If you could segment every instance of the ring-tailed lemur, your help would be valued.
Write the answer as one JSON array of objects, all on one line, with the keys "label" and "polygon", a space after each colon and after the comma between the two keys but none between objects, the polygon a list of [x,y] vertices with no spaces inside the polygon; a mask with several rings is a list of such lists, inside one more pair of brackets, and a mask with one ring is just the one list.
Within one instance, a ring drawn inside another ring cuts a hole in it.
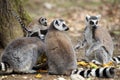
[{"label": "ring-tailed lemur", "polygon": [[60,19],[57,19],[53,20],[48,30],[48,32],[45,38],[46,50],[46,54],[48,61],[48,65],[49,69],[48,70],[49,74],[54,74],[69,75],[72,70],[77,68],[77,66],[76,55],[75,55],[73,47],[70,39],[64,32],[65,31],[69,30],[69,29],[66,25],[64,20]]},{"label": "ring-tailed lemur", "polygon": [[88,48],[86,51],[85,56],[87,61],[95,60],[99,61],[99,62],[104,64],[107,63],[112,60],[113,50],[114,48],[112,39],[108,31],[103,26],[99,26],[98,24],[100,16],[101,15],[95,16],[91,16],[87,15],[86,18],[86,27],[84,31],[84,41],[83,39],[82,43],[78,43],[75,48],[75,49],[80,47],[85,46],[86,46],[87,44]]},{"label": "ring-tailed lemur", "polygon": [[40,38],[40,39],[44,39],[45,36],[47,32],[48,27],[47,26],[47,19],[45,17],[41,17],[37,20],[32,21],[26,28],[26,26],[22,20],[19,15],[18,15],[13,11],[11,11],[13,16],[15,16],[15,17],[19,23],[20,23],[22,28],[23,28],[23,31],[24,29],[27,33],[26,37],[35,37],[36,36]]},{"label": "ring-tailed lemur", "polygon": [[108,78],[113,78],[115,75],[115,68],[113,67],[100,67],[102,68],[92,69],[79,69],[73,70],[71,76],[75,74],[75,75],[79,76],[78,75],[85,77],[85,78],[94,77]]},{"label": "ring-tailed lemur", "polygon": [[40,58],[41,54],[44,53],[45,53],[45,45],[39,38],[35,37],[23,37],[25,38],[20,38],[13,41],[6,47],[1,56],[0,65],[0,74],[4,74],[17,73],[35,73],[36,71],[31,68],[34,68],[36,65],[36,61],[37,63],[38,58]]}]

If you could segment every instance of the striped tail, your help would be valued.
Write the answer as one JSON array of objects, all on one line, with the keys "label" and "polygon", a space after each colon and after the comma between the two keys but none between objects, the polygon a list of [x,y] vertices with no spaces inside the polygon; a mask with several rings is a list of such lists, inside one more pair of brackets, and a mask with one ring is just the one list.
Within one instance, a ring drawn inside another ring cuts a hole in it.
[{"label": "striped tail", "polygon": [[116,64],[120,64],[120,56],[116,56],[118,57],[114,57],[112,58],[113,60]]},{"label": "striped tail", "polygon": [[77,77],[79,75],[84,77],[87,78],[91,76],[96,77],[106,78],[110,78],[114,77],[115,73],[115,68],[111,67],[104,67],[104,68],[90,69],[83,69],[81,70],[77,69],[73,71],[71,75],[77,74]]},{"label": "striped tail", "polygon": [[0,74],[8,74],[13,72],[13,70],[10,66],[10,65],[4,62],[1,62],[0,65]]},{"label": "striped tail", "polygon": [[11,11],[13,16],[15,17],[20,24],[23,29],[27,32],[30,33],[32,31],[30,31],[26,28],[25,24],[20,17],[20,16],[15,13],[15,11]]},{"label": "striped tail", "polygon": [[77,69],[71,72],[73,73],[70,75],[72,75],[76,74],[86,78],[90,77],[91,70],[89,69]]},{"label": "striped tail", "polygon": [[115,68],[111,67],[103,67],[105,68],[101,68],[93,69],[91,71],[91,76],[105,78],[110,78],[114,77],[115,73]]}]

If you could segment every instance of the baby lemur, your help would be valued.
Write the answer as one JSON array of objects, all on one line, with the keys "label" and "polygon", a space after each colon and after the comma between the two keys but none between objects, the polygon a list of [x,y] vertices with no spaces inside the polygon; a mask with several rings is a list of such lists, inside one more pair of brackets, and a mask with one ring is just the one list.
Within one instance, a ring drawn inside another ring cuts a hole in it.
[{"label": "baby lemur", "polygon": [[64,32],[65,31],[69,30],[69,29],[66,25],[64,20],[60,19],[56,19],[54,20],[53,20],[49,27],[48,32],[45,38],[46,51],[46,55],[48,59],[48,65],[49,69],[48,70],[49,74],[56,74],[65,75],[69,75],[72,70],[77,68],[76,59],[76,55],[75,55],[73,47],[70,39]]},{"label": "baby lemur", "polygon": [[40,39],[44,39],[45,36],[47,32],[48,27],[47,26],[47,19],[43,17],[40,17],[39,20],[35,20],[30,23],[27,28],[28,28],[29,31],[31,31],[31,33],[26,35],[29,37],[34,37],[34,34],[38,33],[38,37],[39,35]]},{"label": "baby lemur", "polygon": [[37,21],[37,19],[32,21],[26,28],[26,26],[22,19],[21,19],[19,15],[16,15],[18,14],[14,12],[16,11],[11,11],[12,15],[15,16],[15,17],[19,23],[20,23],[22,28],[23,28],[23,31],[24,29],[27,33],[26,37],[35,37],[36,36],[43,40],[47,32],[48,27],[47,26],[47,19],[44,17],[40,17]]},{"label": "baby lemur", "polygon": [[83,39],[82,43],[78,43],[76,47],[76,48],[83,47],[87,45],[88,46],[88,50],[87,48],[85,55],[87,61],[95,60],[99,61],[99,62],[104,64],[107,63],[112,60],[113,50],[114,48],[112,39],[109,33],[106,29],[105,27],[101,26],[98,25],[99,20],[100,16],[101,15],[95,16],[91,16],[87,15],[86,18],[86,27],[84,31],[84,41]]},{"label": "baby lemur", "polygon": [[13,41],[6,47],[1,56],[0,65],[0,74],[4,74],[17,73],[35,73],[36,71],[31,68],[35,67],[38,57],[43,53],[45,53],[45,46],[44,44],[39,38],[35,37],[23,37],[25,38],[20,38]]}]

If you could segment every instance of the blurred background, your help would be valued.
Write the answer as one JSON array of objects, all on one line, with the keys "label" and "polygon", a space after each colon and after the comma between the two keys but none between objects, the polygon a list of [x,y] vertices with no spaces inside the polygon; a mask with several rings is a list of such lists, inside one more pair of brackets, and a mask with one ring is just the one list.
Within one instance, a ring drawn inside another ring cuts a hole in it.
[{"label": "blurred background", "polygon": [[25,9],[32,18],[33,19],[37,19],[42,16],[45,16],[48,20],[48,24],[50,24],[50,22],[56,18],[61,18],[65,20],[69,26],[70,28],[69,35],[71,38],[74,45],[81,39],[83,30],[84,30],[85,26],[85,18],[87,14],[90,15],[101,15],[101,18],[99,24],[103,27],[107,27],[107,28],[111,35],[113,39],[115,47],[115,52],[114,50],[115,55],[119,55],[120,53],[120,0],[25,0],[24,5],[25,5]]}]

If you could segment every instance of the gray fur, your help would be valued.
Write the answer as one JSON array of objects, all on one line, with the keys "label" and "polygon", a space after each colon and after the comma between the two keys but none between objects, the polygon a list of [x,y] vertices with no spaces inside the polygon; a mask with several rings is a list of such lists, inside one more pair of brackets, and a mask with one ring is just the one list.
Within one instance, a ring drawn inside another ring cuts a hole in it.
[{"label": "gray fur", "polygon": [[[48,70],[49,74],[58,74],[65,75],[69,75],[72,70],[77,68],[77,64],[76,57],[74,50],[72,46],[71,40],[70,39],[64,32],[65,31],[69,29],[68,28],[65,24],[64,28],[64,31],[63,31],[63,29],[61,28],[62,30],[62,31],[57,28],[59,24],[59,23],[62,24],[61,22],[64,22],[60,20],[62,19],[58,19],[56,20],[55,20],[52,22],[50,26],[47,34],[45,38],[46,50],[46,55],[48,59],[48,65],[49,69]],[[56,28],[54,24],[56,23],[54,21],[58,21],[57,20],[61,21],[60,22],[55,24],[58,24]],[[61,27],[62,27],[62,26],[59,26]]]},{"label": "gray fur", "polygon": [[6,73],[13,73],[11,72],[20,73],[33,73],[37,71],[32,70],[32,69],[35,65],[39,56],[43,53],[45,52],[45,46],[43,42],[39,39],[35,37],[23,37],[25,38],[20,38],[13,41],[7,46],[2,54],[1,58],[1,62],[6,63],[7,63],[8,67],[9,66],[7,70],[3,72],[0,71],[1,74]]}]

